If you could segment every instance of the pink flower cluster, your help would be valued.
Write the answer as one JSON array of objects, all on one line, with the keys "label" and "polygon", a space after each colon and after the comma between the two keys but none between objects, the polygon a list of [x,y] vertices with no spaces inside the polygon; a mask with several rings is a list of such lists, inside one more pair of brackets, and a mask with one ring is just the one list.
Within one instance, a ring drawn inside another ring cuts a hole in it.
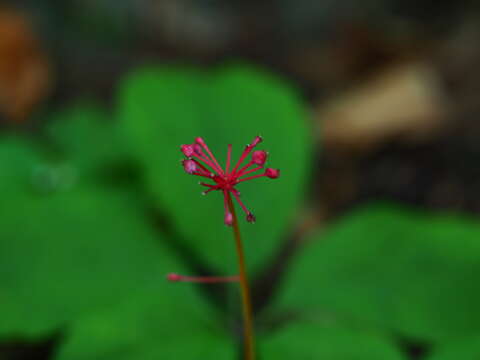
[{"label": "pink flower cluster", "polygon": [[[255,216],[249,211],[240,198],[240,192],[234,187],[239,183],[261,177],[267,177],[273,179],[278,178],[280,174],[279,169],[265,168],[263,173],[254,175],[252,174],[264,168],[268,153],[262,150],[252,151],[262,140],[261,136],[256,136],[252,142],[246,146],[236,165],[231,168],[231,158],[232,144],[228,145],[228,149],[225,169],[222,168],[204,141],[202,137],[196,137],[194,144],[181,145],[181,151],[187,158],[182,161],[183,167],[187,173],[198,176],[208,178],[214,181],[214,185],[202,182],[199,184],[208,188],[203,194],[216,190],[222,191],[224,198],[225,216],[224,220],[226,225],[232,226],[233,218],[228,206],[228,197],[230,192],[233,195],[245,213],[247,221],[252,223],[255,222]],[[243,161],[251,154],[251,159],[246,164],[242,166]]]}]

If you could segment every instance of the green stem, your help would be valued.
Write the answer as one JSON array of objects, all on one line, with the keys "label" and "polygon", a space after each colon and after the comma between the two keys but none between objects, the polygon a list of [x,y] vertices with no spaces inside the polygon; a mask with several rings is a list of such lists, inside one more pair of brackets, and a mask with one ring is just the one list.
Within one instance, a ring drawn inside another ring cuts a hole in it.
[{"label": "green stem", "polygon": [[242,302],[242,308],[244,328],[245,354],[245,360],[255,360],[253,321],[251,301],[246,269],[245,260],[240,232],[237,218],[234,206],[229,193],[228,195],[228,206],[233,218],[233,230],[238,258],[239,266],[239,273]]}]

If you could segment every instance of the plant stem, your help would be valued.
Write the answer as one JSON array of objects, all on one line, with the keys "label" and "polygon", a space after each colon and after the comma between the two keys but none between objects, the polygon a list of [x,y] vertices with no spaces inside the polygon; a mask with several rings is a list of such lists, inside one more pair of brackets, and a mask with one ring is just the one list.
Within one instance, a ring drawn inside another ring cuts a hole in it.
[{"label": "plant stem", "polygon": [[233,224],[232,224],[239,264],[239,273],[242,302],[243,323],[244,327],[245,356],[245,360],[255,360],[253,321],[251,301],[246,269],[245,260],[242,243],[238,222],[234,206],[230,194],[228,194],[228,206],[233,218]]}]

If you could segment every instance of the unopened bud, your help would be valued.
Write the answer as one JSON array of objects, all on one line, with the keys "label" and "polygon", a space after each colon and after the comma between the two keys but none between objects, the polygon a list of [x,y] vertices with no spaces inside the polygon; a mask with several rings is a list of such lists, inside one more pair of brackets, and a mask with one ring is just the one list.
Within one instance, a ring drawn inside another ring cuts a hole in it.
[{"label": "unopened bud", "polygon": [[200,155],[201,156],[203,152],[202,151],[202,147],[198,144],[196,143],[192,145],[193,147],[194,152],[196,155]]},{"label": "unopened bud", "polygon": [[171,273],[167,275],[167,280],[170,281],[174,282],[179,281],[182,279],[182,276],[175,273]]},{"label": "unopened bud", "polygon": [[184,170],[189,174],[193,174],[197,169],[197,165],[196,165],[195,161],[188,159],[186,160],[184,160],[183,163]]},{"label": "unopened bud", "polygon": [[253,147],[257,145],[263,141],[262,137],[258,136],[256,136],[252,142],[251,145]]},{"label": "unopened bud", "polygon": [[233,217],[232,213],[228,212],[225,215],[225,217],[224,221],[227,226],[232,226],[233,222]]},{"label": "unopened bud", "polygon": [[276,169],[268,168],[265,171],[265,175],[270,178],[274,179],[279,177],[280,173],[280,170]]},{"label": "unopened bud", "polygon": [[196,143],[202,146],[206,145],[205,144],[205,142],[202,137],[196,137],[195,140]]},{"label": "unopened bud", "polygon": [[182,145],[181,148],[182,153],[187,157],[191,157],[194,153],[194,149],[193,145],[189,145],[190,144],[186,145]]},{"label": "unopened bud", "polygon": [[252,162],[260,166],[263,166],[265,163],[267,158],[267,154],[265,151],[261,151],[261,150],[259,151],[254,151],[252,154]]},{"label": "unopened bud", "polygon": [[250,211],[248,214],[247,212],[246,220],[251,223],[255,223],[256,219],[256,218]]}]

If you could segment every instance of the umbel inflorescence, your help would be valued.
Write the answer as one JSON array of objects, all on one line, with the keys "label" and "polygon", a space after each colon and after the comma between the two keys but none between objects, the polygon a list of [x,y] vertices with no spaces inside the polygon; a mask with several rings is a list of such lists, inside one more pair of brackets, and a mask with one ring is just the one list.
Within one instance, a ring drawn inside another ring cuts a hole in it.
[{"label": "umbel inflorescence", "polygon": [[[183,167],[187,173],[213,180],[213,184],[201,182],[199,184],[209,189],[203,192],[203,195],[215,190],[222,191],[224,198],[225,215],[224,220],[225,224],[231,226],[233,222],[233,217],[228,206],[228,194],[231,193],[246,214],[246,218],[248,222],[255,222],[255,216],[247,208],[240,198],[240,193],[236,188],[237,184],[260,177],[267,177],[273,179],[278,178],[280,174],[279,169],[268,168],[264,168],[268,153],[262,150],[252,151],[262,140],[261,136],[256,136],[251,144],[247,145],[235,166],[231,166],[231,159],[232,145],[228,144],[228,150],[225,168],[222,168],[204,141],[202,137],[196,137],[194,144],[181,145],[181,150],[187,158],[182,161]],[[246,164],[242,166],[245,160],[251,153],[251,158]],[[263,170],[262,174],[257,172]]]}]

